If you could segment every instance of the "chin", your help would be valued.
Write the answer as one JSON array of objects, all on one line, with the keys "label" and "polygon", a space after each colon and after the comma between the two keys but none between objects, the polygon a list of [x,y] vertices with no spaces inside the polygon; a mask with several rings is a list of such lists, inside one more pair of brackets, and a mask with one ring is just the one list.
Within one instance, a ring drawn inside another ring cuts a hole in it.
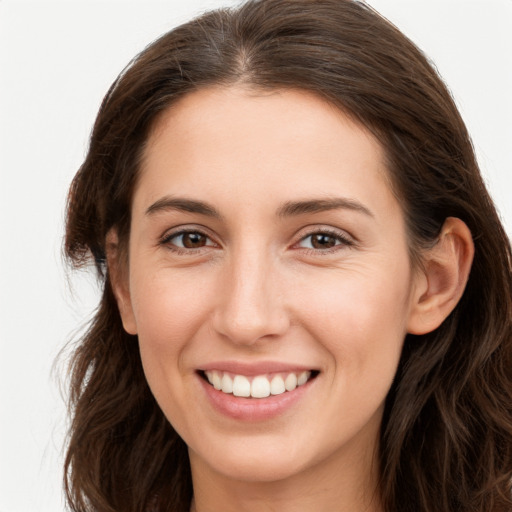
[{"label": "chin", "polygon": [[223,448],[219,446],[219,450],[211,450],[204,456],[200,453],[190,450],[191,463],[205,464],[218,473],[229,479],[255,483],[259,482],[265,483],[285,480],[304,471],[309,464],[306,456],[297,448],[291,448],[285,445],[280,449],[275,446],[275,442],[271,443],[267,441],[260,443],[253,443],[247,440],[229,448]]}]

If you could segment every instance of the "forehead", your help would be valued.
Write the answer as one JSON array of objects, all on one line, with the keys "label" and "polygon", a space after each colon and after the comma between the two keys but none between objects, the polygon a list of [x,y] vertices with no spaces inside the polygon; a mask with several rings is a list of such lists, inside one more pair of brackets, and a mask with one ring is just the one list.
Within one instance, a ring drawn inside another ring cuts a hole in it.
[{"label": "forehead", "polygon": [[[311,138],[318,144],[323,137],[326,145],[330,143],[330,137],[326,137],[326,129],[330,128],[333,135],[342,124],[367,142],[378,152],[382,151],[381,146],[365,127],[353,119],[350,115],[318,95],[306,90],[296,89],[276,89],[268,90],[245,85],[228,87],[216,86],[206,87],[187,94],[163,112],[156,120],[147,142],[146,155],[175,127],[180,133],[180,138],[192,138],[206,136],[210,139],[222,140],[225,135],[232,135],[234,140],[242,134],[247,137],[253,134],[258,136],[262,142],[279,139],[280,135]],[[262,137],[261,126],[269,137]],[[222,126],[222,131],[215,129]]]},{"label": "forehead", "polygon": [[336,107],[312,93],[300,90],[261,91],[242,87],[210,87],[190,93],[166,110],[156,122],[147,142],[142,163],[140,184],[148,202],[165,189],[168,193],[218,195],[233,201],[247,192],[246,199],[273,197],[291,195],[302,196],[340,194],[355,194],[364,197],[388,195],[389,189],[383,148],[367,129]]}]

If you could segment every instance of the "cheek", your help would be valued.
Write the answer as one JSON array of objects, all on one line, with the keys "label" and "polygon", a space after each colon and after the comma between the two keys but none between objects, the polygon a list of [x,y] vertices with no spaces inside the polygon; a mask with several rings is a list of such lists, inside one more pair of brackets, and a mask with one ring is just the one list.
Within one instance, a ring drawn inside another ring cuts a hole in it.
[{"label": "cheek", "polygon": [[207,287],[201,285],[204,281],[194,279],[189,276],[180,276],[170,271],[163,270],[151,275],[133,276],[131,292],[132,302],[140,340],[144,343],[151,344],[155,349],[162,350],[168,348],[179,347],[185,340],[189,339],[200,325],[207,311]]},{"label": "cheek", "polygon": [[146,379],[154,397],[169,420],[177,431],[186,431],[194,425],[184,425],[183,409],[188,407],[186,389],[191,377],[190,371],[187,371],[187,355],[193,350],[196,333],[204,323],[208,309],[207,290],[189,277],[180,277],[167,269],[157,271],[152,275],[147,272],[133,275],[131,281],[131,294],[134,313],[137,325],[141,360]]},{"label": "cheek", "polygon": [[343,373],[348,379],[367,375],[369,380],[373,380],[372,375],[376,378],[393,378],[405,337],[408,313],[409,277],[402,268],[401,272],[380,273],[368,272],[361,270],[317,284],[314,292],[303,308],[305,324],[314,338],[321,340],[324,347],[331,355],[337,367],[343,368]]},{"label": "cheek", "polygon": [[[196,334],[203,324],[208,312],[207,287],[198,284],[202,280],[195,280],[188,276],[180,277],[167,269],[156,271],[154,275],[146,273],[133,276],[131,291],[134,313],[137,326],[141,358],[147,381],[157,401],[173,393],[175,402],[180,400],[181,379],[185,376],[187,355],[190,351]],[[169,403],[160,403],[163,408],[169,408]]]}]

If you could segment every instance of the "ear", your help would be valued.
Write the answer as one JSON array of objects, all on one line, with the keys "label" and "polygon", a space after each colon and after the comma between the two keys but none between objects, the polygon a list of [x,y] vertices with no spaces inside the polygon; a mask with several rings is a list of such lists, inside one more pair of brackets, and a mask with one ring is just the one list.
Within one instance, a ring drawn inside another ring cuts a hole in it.
[{"label": "ear", "polygon": [[412,334],[425,334],[434,330],[444,321],[453,310],[462,296],[469,276],[474,254],[474,246],[470,230],[464,222],[458,218],[448,217],[444,223],[437,243],[423,255],[423,267],[418,272],[411,313],[409,317],[408,332]]},{"label": "ear", "polygon": [[120,252],[118,234],[114,228],[107,233],[106,240],[107,268],[113,292],[116,299],[124,329],[128,333],[133,335],[137,334],[135,318],[133,311],[129,288],[129,283],[127,263],[127,258],[123,258]]}]

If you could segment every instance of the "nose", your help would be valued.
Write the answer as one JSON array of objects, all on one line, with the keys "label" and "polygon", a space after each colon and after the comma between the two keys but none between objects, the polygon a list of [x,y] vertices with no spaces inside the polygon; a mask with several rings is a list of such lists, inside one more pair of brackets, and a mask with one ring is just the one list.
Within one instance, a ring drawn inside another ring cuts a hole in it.
[{"label": "nose", "polygon": [[284,334],[290,325],[289,316],[285,308],[282,281],[279,277],[277,266],[268,255],[261,251],[258,255],[253,251],[247,251],[252,254],[240,254],[229,262],[223,270],[217,305],[213,318],[213,327],[218,334],[236,344],[249,346],[264,340],[275,339]]}]

